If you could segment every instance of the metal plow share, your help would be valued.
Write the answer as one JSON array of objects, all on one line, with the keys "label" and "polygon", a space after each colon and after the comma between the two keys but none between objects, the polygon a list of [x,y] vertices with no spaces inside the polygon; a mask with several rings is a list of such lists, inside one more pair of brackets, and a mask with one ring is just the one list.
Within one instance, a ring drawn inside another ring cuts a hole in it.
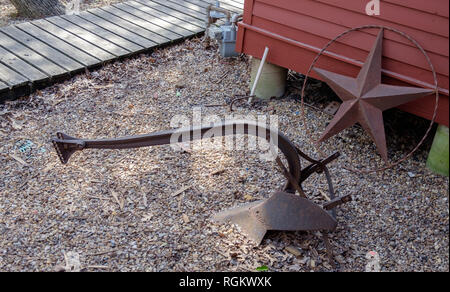
[{"label": "metal plow share", "polygon": [[[183,142],[182,137],[189,137],[189,141],[204,139],[208,133],[214,132],[214,137],[241,134],[252,135],[264,138],[270,142],[277,138],[277,146],[285,156],[288,166],[284,166],[280,158],[275,159],[287,180],[284,190],[274,192],[269,198],[243,205],[233,209],[216,214],[213,219],[223,222],[230,222],[236,224],[254,241],[259,245],[268,230],[289,231],[321,231],[330,257],[332,253],[327,234],[335,229],[337,225],[334,208],[351,200],[351,196],[335,197],[331,177],[326,165],[339,157],[339,152],[323,160],[314,160],[306,155],[283,134],[270,128],[248,121],[234,121],[216,125],[170,130],[144,135],[110,139],[86,140],[72,137],[58,132],[57,137],[52,140],[53,144],[62,163],[66,164],[75,152],[87,149],[124,149],[163,145],[173,143],[173,135],[177,135],[178,139],[174,142]],[[301,185],[307,179],[314,173],[324,173],[327,179],[329,190],[330,200],[323,205],[319,205],[308,199]],[[300,157],[310,163],[306,168],[301,169]]]}]

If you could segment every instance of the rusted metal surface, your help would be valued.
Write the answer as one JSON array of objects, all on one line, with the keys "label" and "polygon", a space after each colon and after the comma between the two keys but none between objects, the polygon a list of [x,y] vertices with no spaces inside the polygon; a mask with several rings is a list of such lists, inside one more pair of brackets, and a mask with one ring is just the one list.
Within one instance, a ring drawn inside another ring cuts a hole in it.
[{"label": "rusted metal surface", "polygon": [[337,224],[336,220],[320,206],[307,199],[285,192],[275,192],[269,199],[256,202],[234,209],[217,214],[214,219],[218,221],[227,221],[239,225],[249,236],[254,241],[259,245],[268,230],[291,231],[295,231],[299,230],[306,231],[324,230],[328,231],[332,231],[336,228]]},{"label": "rusted metal surface", "polygon": [[356,79],[321,69],[315,67],[314,71],[333,89],[343,102],[338,111],[320,138],[319,142],[323,141],[354,125],[354,124],[359,123],[374,141],[382,158],[386,161],[388,161],[385,133],[383,119],[383,111],[432,94],[433,90],[420,88],[388,85],[382,84],[381,77],[383,50],[384,29],[381,29],[373,47],[364,65]]},{"label": "rusted metal surface", "polygon": [[[315,160],[309,157],[299,149],[284,135],[277,131],[253,122],[243,121],[235,121],[210,126],[194,127],[183,129],[177,129],[145,135],[111,139],[105,139],[89,140],[76,138],[60,133],[52,141],[62,163],[66,164],[75,152],[87,149],[125,149],[161,145],[177,142],[185,142],[182,137],[186,138],[190,141],[206,138],[211,138],[210,133],[214,130],[214,137],[239,134],[254,135],[265,139],[269,142],[273,142],[277,138],[277,146],[285,156],[288,164],[286,168],[278,157],[277,162],[288,181],[283,190],[275,192],[270,198],[241,206],[215,215],[214,220],[231,222],[240,226],[250,238],[259,245],[268,230],[292,231],[301,230],[305,231],[318,230],[326,232],[335,230],[337,224],[334,212],[328,211],[334,208],[329,203],[327,209],[309,200],[301,187],[301,183],[314,173],[325,173],[329,186],[330,196],[336,206],[349,200],[345,199],[335,200],[334,191],[331,182],[331,178],[326,165],[339,157],[338,152],[325,160]],[[312,163],[303,170],[301,168],[300,157]],[[173,140],[173,135],[178,135],[177,139]],[[295,195],[297,190],[300,195]]]},{"label": "rusted metal surface", "polygon": [[283,174],[287,179],[292,186],[294,186],[295,190],[298,192],[301,197],[306,198],[307,198],[307,196],[301,187],[299,183],[299,180],[294,178],[289,172],[287,168],[284,165],[279,157],[278,158],[277,156],[276,161],[281,170]]},{"label": "rusted metal surface", "polygon": [[[305,74],[315,56],[328,41],[349,28],[370,24],[389,26],[405,32],[421,43],[435,65],[441,98],[440,106],[436,118],[437,123],[449,125],[449,33],[448,27],[449,21],[448,10],[449,2],[445,0],[437,0],[430,4],[414,1],[393,0],[382,4],[381,16],[366,16],[364,6],[369,1],[354,1],[340,0],[336,1],[318,0],[282,0],[278,1],[262,0],[245,0],[244,19],[239,25],[237,50],[248,55],[260,56],[265,46],[269,46],[271,51],[268,62]],[[399,35],[389,31],[385,38],[386,57],[383,68],[384,81],[388,84],[434,88],[433,79],[427,63],[413,45]],[[379,32],[375,29],[357,33],[351,37],[342,39],[326,52],[318,65],[324,69],[354,77],[358,74],[364,63],[362,62],[370,51],[373,37]],[[426,97],[399,106],[400,109],[428,119],[432,118],[434,107],[434,97]],[[320,79],[319,75],[313,72],[312,77]]]},{"label": "rusted metal surface", "polygon": [[[363,174],[385,171],[394,167],[406,160],[414,154],[424,142],[430,133],[437,118],[439,113],[439,109],[443,99],[440,98],[438,81],[436,72],[433,64],[427,53],[421,45],[409,35],[394,28],[385,26],[373,25],[365,25],[349,29],[340,34],[328,42],[318,53],[313,60],[305,76],[301,96],[301,101],[302,109],[301,114],[305,129],[311,139],[312,139],[311,133],[308,128],[305,115],[304,104],[305,91],[306,85],[311,74],[321,56],[325,54],[329,47],[340,39],[351,33],[360,32],[369,29],[376,29],[384,31],[389,31],[397,34],[403,37],[413,44],[423,55],[428,64],[434,80],[434,109],[431,118],[430,125],[420,141],[410,152],[400,159],[392,163],[386,162],[386,166],[377,168],[367,169],[355,168],[353,165],[349,166],[343,166],[346,170]],[[322,150],[320,149],[319,144],[313,141],[317,151],[323,156],[325,156]]]}]

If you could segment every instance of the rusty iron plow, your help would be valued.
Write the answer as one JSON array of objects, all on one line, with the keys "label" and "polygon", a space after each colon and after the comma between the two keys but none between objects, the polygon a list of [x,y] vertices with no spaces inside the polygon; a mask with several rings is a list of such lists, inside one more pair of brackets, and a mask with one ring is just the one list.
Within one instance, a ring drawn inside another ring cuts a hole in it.
[{"label": "rusty iron plow", "polygon": [[[264,138],[270,142],[277,140],[277,146],[285,156],[289,166],[285,166],[279,157],[275,159],[288,181],[282,191],[276,191],[267,199],[254,202],[226,211],[216,214],[213,219],[223,222],[230,222],[236,224],[253,240],[259,245],[268,230],[289,231],[323,231],[326,246],[329,247],[327,232],[335,230],[337,223],[335,216],[334,208],[351,200],[351,196],[335,197],[331,177],[326,165],[339,157],[338,152],[323,160],[314,160],[306,155],[283,134],[270,128],[249,121],[235,121],[216,125],[164,131],[146,135],[109,139],[87,140],[76,138],[60,133],[52,141],[62,163],[66,164],[73,153],[87,149],[123,149],[136,148],[182,142],[183,137],[189,137],[189,141],[197,140],[212,137],[207,135],[214,130],[214,137],[241,134],[252,135]],[[314,173],[324,173],[327,179],[329,190],[329,201],[323,205],[319,205],[308,199],[301,185],[307,179]],[[306,168],[302,169],[300,159],[301,157],[310,163]]]}]

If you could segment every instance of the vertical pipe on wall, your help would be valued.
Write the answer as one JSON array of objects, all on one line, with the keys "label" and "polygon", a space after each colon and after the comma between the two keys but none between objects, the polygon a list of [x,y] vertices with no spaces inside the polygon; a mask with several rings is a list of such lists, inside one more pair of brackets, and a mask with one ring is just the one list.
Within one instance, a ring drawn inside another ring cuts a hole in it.
[{"label": "vertical pipe on wall", "polygon": [[269,52],[269,48],[265,46],[265,50],[259,67],[254,83],[250,94],[250,98],[248,102],[249,104],[251,103],[256,90],[257,85],[259,80],[265,63]]}]

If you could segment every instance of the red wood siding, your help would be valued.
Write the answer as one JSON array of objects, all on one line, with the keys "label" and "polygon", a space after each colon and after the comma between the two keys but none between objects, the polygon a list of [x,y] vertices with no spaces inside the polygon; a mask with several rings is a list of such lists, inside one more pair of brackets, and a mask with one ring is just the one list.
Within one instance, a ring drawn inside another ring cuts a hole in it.
[{"label": "red wood siding", "polygon": [[[244,19],[239,28],[237,50],[256,57],[261,57],[265,46],[269,46],[271,50],[267,61],[303,73],[307,71],[315,55],[327,42],[347,29],[363,25],[374,24],[389,26],[409,34],[421,44],[427,52],[436,70],[441,94],[438,119],[439,123],[449,125],[449,96],[449,0],[424,1],[420,0],[381,0],[381,16],[366,16],[365,11],[367,0],[245,0]],[[433,79],[429,66],[421,52],[405,38],[393,32],[385,31],[383,70],[385,74],[385,82],[399,84],[432,87]],[[373,29],[361,32],[356,32],[346,36],[330,47],[329,52],[336,55],[328,54],[322,57],[316,66],[355,77],[372,46],[378,31]],[[434,107],[434,98],[431,96],[402,106],[401,109],[431,120]]]}]

